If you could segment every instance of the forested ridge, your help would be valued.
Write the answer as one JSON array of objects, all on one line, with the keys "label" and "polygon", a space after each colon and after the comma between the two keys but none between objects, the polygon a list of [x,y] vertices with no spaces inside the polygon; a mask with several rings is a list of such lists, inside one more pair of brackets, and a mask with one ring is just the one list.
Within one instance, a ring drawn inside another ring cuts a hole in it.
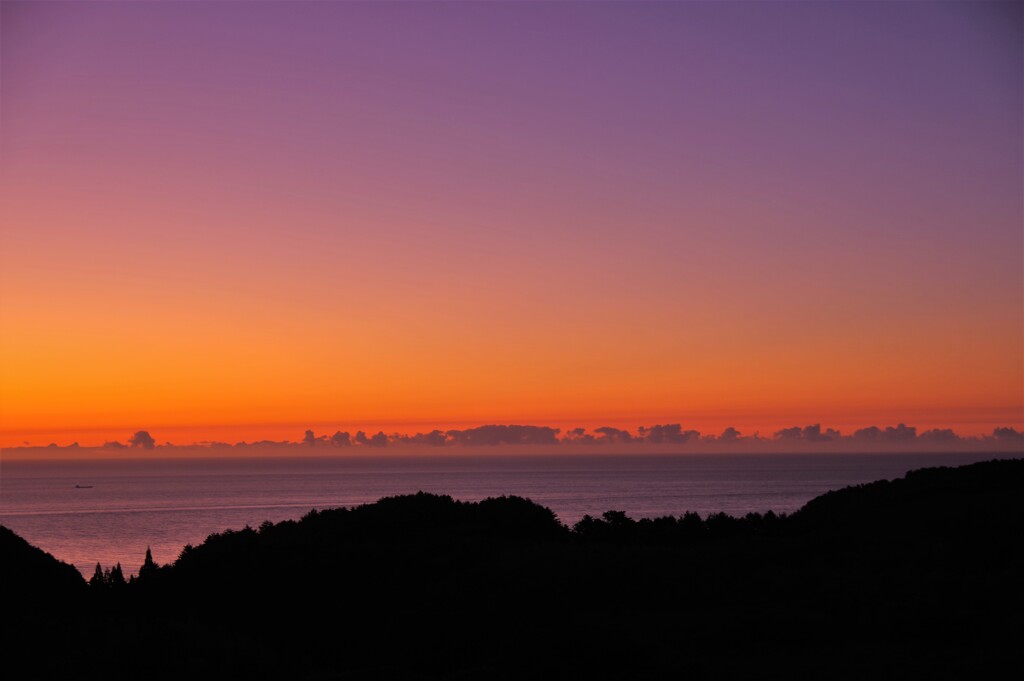
[{"label": "forested ridge", "polygon": [[822,494],[793,515],[684,515],[638,520],[614,510],[567,527],[548,509],[516,496],[465,502],[426,493],[386,498],[360,507],[312,511],[301,519],[214,534],[164,567],[140,556],[138,575],[126,578],[122,566],[99,566],[91,581],[2,528],[3,639],[7,664],[25,664],[37,677],[162,678],[454,679],[459,678],[734,678],[758,676],[797,678],[962,678],[1022,667],[1024,624],[1024,460],[1001,460],[954,468],[921,469],[898,478]]}]

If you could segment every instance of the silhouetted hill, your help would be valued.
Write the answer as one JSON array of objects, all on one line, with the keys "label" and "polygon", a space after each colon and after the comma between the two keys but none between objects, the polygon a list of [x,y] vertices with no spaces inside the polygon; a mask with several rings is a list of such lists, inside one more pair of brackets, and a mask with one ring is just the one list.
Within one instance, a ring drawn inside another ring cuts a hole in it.
[{"label": "silhouetted hill", "polygon": [[991,461],[961,468],[916,470],[900,480],[859,486],[822,495],[793,515],[683,516],[636,521],[615,510],[565,528],[548,509],[514,496],[469,503],[424,493],[390,498],[355,508],[311,512],[301,519],[212,535],[199,546],[186,548],[174,564],[149,571],[122,589],[93,588],[89,607],[66,614],[76,636],[56,626],[52,632],[65,655],[33,657],[44,673],[109,678],[145,673],[150,677],[414,679],[611,678],[733,678],[759,676],[794,678],[983,678],[1019,661],[1024,595],[1020,580],[1024,563],[1024,461]]},{"label": "silhouetted hill", "polygon": [[[887,533],[913,531],[915,536],[925,533],[930,535],[973,534],[992,525],[1007,527],[1021,523],[1024,504],[1018,503],[1024,486],[1024,467],[1021,460],[995,460],[956,468],[940,467],[910,471],[903,478],[890,481],[880,481],[829,492],[810,501],[794,517],[795,524],[803,528],[834,532],[882,532]],[[979,519],[985,519],[985,528],[976,527]]]},{"label": "silhouetted hill", "polygon": [[68,599],[77,599],[85,594],[86,584],[75,567],[58,560],[51,555],[33,546],[9,529],[0,524],[0,599],[6,610],[26,607],[37,608],[44,604],[59,603]]}]

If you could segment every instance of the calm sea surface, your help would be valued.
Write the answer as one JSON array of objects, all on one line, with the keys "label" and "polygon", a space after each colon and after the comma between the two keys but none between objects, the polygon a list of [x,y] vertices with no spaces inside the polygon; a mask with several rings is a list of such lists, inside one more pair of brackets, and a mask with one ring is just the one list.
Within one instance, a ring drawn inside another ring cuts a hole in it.
[{"label": "calm sea surface", "polygon": [[369,503],[383,496],[428,491],[471,501],[510,493],[527,497],[554,510],[565,524],[615,508],[635,518],[723,511],[737,516],[752,511],[792,512],[822,492],[850,485],[902,476],[908,470],[927,466],[963,464],[993,458],[993,454],[715,455],[486,456],[417,457],[383,455],[374,457],[52,461],[0,461],[0,522],[41,548],[90,575],[97,561],[106,566],[120,562],[127,573],[137,571],[148,545],[158,563],[174,561],[186,543],[199,544],[210,533],[302,517],[308,510]]}]

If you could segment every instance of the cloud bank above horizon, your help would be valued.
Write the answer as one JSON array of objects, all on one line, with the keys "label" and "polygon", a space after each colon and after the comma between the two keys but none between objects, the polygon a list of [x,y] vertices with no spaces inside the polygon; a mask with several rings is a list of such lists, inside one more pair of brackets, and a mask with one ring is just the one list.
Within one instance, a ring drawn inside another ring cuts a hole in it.
[{"label": "cloud bank above horizon", "polygon": [[111,440],[97,446],[82,446],[77,441],[63,447],[57,444],[3,448],[6,452],[47,450],[120,451],[141,450],[145,451],[204,450],[214,454],[234,451],[279,449],[326,452],[379,451],[386,449],[411,450],[491,450],[499,448],[589,451],[612,447],[630,451],[677,449],[681,451],[708,450],[793,451],[890,451],[935,450],[1020,451],[1024,455],[1024,433],[1012,427],[997,427],[988,435],[962,437],[950,429],[932,429],[918,432],[918,428],[901,423],[894,426],[873,426],[857,429],[848,434],[816,424],[786,428],[764,435],[758,432],[746,434],[730,426],[719,433],[707,433],[685,428],[679,422],[637,427],[634,431],[611,427],[562,429],[546,426],[509,424],[492,424],[466,429],[434,430],[411,434],[337,430],[332,434],[318,434],[312,429],[306,430],[302,438],[294,440],[204,441],[186,444],[160,443],[146,430],[137,431],[125,440]]}]

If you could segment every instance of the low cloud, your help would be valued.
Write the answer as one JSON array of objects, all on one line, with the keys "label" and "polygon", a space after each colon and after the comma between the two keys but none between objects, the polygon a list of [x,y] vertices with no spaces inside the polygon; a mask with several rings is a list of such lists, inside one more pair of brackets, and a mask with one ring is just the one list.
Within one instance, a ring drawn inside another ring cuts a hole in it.
[{"label": "low cloud", "polygon": [[155,439],[150,435],[148,431],[139,430],[129,438],[128,442],[130,447],[140,447],[146,449],[154,449],[156,445]]},{"label": "low cloud", "polygon": [[312,430],[306,430],[302,442],[303,445],[310,446],[315,446],[319,444],[329,444],[331,440],[326,436],[316,436]]},{"label": "low cloud", "polygon": [[894,427],[887,427],[885,430],[885,437],[890,441],[903,441],[914,440],[916,437],[916,427],[909,427],[902,423],[901,423]]},{"label": "low cloud", "polygon": [[853,440],[864,442],[904,442],[914,440],[917,436],[915,427],[910,427],[902,423],[894,427],[890,426],[883,429],[876,426],[872,426],[854,431]]},{"label": "low cloud", "polygon": [[742,434],[735,427],[727,427],[718,438],[718,441],[723,442],[733,442],[739,439]]},{"label": "low cloud", "polygon": [[434,447],[446,445],[447,439],[446,432],[436,429],[428,433],[418,433],[409,441],[413,444],[422,444]]},{"label": "low cloud", "polygon": [[297,444],[287,440],[278,441],[268,440],[261,440],[249,443],[244,441],[239,442],[234,445],[236,448],[255,447],[279,447]]},{"label": "low cloud", "polygon": [[882,440],[882,430],[876,426],[868,427],[856,430],[852,436],[854,440],[865,442],[874,442]]},{"label": "low cloud", "polygon": [[451,430],[446,433],[452,442],[464,445],[521,445],[558,444],[558,435],[560,429],[539,426],[523,425],[487,425],[463,430]]},{"label": "low cloud", "polygon": [[388,436],[382,431],[370,437],[369,437],[362,431],[358,431],[354,439],[355,443],[363,446],[374,447],[386,447],[388,443]]},{"label": "low cloud", "polygon": [[638,439],[651,443],[656,444],[668,443],[681,444],[694,440],[699,440],[701,436],[700,432],[695,430],[682,430],[681,424],[677,424],[656,425],[649,427],[639,427],[638,432]]},{"label": "low cloud", "polygon": [[577,444],[588,445],[597,443],[598,439],[593,434],[587,433],[585,428],[577,427],[566,432],[565,436],[562,439],[563,442],[569,444]]},{"label": "low cloud", "polygon": [[828,442],[841,439],[843,435],[838,431],[830,428],[822,432],[820,424],[814,424],[803,427],[793,427],[784,429],[776,432],[774,436],[776,440],[788,441],[819,442]]},{"label": "low cloud", "polygon": [[391,443],[402,445],[420,445],[434,447],[444,446],[448,441],[448,435],[443,431],[436,429],[426,433],[416,433],[412,435],[408,435],[396,433],[390,437]]},{"label": "low cloud", "polygon": [[635,439],[629,431],[611,427],[601,427],[594,430],[598,435],[597,441],[600,443],[627,443],[631,442]]},{"label": "low cloud", "polygon": [[1024,441],[1024,432],[1019,432],[1015,429],[1011,427],[1003,427],[999,428],[995,428],[992,436],[995,440],[1002,441]]},{"label": "low cloud", "polygon": [[[322,445],[326,448],[368,447],[372,448],[397,447],[438,448],[452,446],[542,445],[576,449],[615,445],[620,452],[641,451],[649,445],[676,446],[682,451],[748,451],[752,452],[817,451],[857,452],[862,451],[1018,451],[1024,441],[1024,433],[1013,427],[997,427],[989,435],[961,436],[949,428],[932,428],[919,433],[917,428],[902,423],[892,426],[867,426],[845,436],[834,428],[824,428],[818,423],[781,429],[766,438],[757,433],[745,435],[735,427],[727,427],[717,435],[703,435],[697,430],[686,430],[678,422],[640,427],[633,433],[628,430],[607,426],[591,429],[577,427],[564,431],[548,426],[491,424],[472,428],[447,430],[436,429],[410,434],[377,432],[374,436],[358,430],[353,437],[348,431],[337,431],[331,436],[317,434],[310,428],[299,441],[240,441],[234,445],[215,441],[205,441],[183,446],[174,446],[169,442],[159,445],[148,431],[140,430],[124,441],[106,441],[101,447],[106,450],[133,449],[152,450],[158,447],[165,450],[193,447],[212,449],[255,447],[268,452],[285,447],[310,447]],[[48,447],[27,445],[27,449],[44,449]],[[77,442],[67,447],[79,447]],[[54,443],[49,449],[59,448]]]},{"label": "low cloud", "polygon": [[948,442],[955,442],[961,440],[952,429],[931,429],[920,434],[917,439],[932,442],[939,442],[943,443]]}]

